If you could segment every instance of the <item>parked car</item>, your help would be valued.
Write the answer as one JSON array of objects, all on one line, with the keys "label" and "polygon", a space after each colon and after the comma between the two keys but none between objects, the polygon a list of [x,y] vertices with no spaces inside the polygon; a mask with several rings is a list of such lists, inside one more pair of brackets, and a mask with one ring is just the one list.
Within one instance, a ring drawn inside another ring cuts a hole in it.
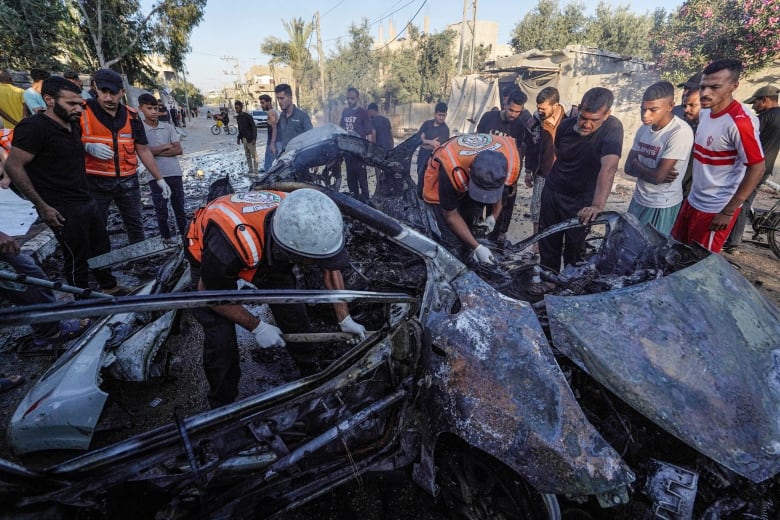
[{"label": "parked car", "polygon": [[268,112],[261,110],[253,110],[251,113],[253,119],[256,125],[256,127],[261,128],[268,127]]},{"label": "parked car", "polygon": [[[521,253],[541,237],[581,225],[575,218],[496,252],[497,266],[466,265],[428,236],[432,232],[411,195],[394,185],[372,201],[381,211],[333,190],[321,188],[342,208],[353,270],[344,274],[350,291],[323,291],[305,271],[306,289],[279,292],[249,291],[147,295],[114,299],[118,310],[147,312],[233,302],[304,303],[326,324],[332,301],[350,302],[354,314],[373,332],[357,344],[335,342],[332,359],[316,374],[287,382],[219,409],[206,411],[39,470],[0,460],[0,504],[6,513],[79,508],[109,517],[135,496],[148,517],[276,517],[365,472],[411,467],[414,481],[433,495],[457,518],[671,518],[775,518],[779,512],[780,416],[780,312],[720,256],[678,243],[638,223],[632,216],[608,212],[589,225],[589,253],[582,264],[554,274],[525,259]],[[371,146],[339,133],[316,140],[300,140],[300,149],[290,146],[257,189],[310,187],[311,168],[329,161],[334,152],[349,151],[404,177],[405,152],[383,155]],[[0,324],[25,323],[96,313],[116,313],[105,302],[83,301],[40,309],[14,308],[0,313]]]}]

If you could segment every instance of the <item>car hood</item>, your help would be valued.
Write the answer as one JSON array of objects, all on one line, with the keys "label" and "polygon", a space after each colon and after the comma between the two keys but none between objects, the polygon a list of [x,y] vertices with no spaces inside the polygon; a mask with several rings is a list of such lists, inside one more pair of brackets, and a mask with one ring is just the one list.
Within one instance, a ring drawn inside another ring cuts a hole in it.
[{"label": "car hood", "polygon": [[610,292],[576,297],[545,296],[553,344],[603,385],[632,407],[688,445],[738,474],[758,482],[777,474],[780,468],[780,312],[726,261],[717,255],[711,255],[696,264],[654,281]]}]

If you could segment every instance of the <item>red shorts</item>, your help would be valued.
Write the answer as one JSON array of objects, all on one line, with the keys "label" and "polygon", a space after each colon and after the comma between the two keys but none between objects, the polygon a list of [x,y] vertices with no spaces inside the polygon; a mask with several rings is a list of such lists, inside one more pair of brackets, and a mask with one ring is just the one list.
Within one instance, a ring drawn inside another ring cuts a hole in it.
[{"label": "red shorts", "polygon": [[727,227],[719,231],[710,231],[710,224],[717,213],[706,213],[693,208],[685,199],[671,231],[671,235],[675,240],[687,244],[697,243],[714,253],[720,252],[732,229],[742,208],[737,209]]}]

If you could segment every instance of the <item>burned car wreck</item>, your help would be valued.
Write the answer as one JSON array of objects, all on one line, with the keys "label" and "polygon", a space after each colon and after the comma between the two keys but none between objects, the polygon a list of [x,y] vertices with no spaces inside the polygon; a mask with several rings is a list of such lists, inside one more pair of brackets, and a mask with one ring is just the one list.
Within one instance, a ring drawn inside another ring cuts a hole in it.
[{"label": "burned car wreck", "polygon": [[[539,236],[496,250],[497,267],[467,266],[435,242],[424,212],[408,194],[408,144],[393,155],[340,134],[316,138],[297,149],[291,148],[256,188],[295,189],[318,181],[311,168],[325,164],[342,151],[356,154],[384,170],[386,184],[372,202],[379,210],[325,188],[344,213],[353,271],[345,274],[350,291],[322,291],[315,276],[304,276],[306,286],[290,291],[239,291],[137,295],[106,302],[84,301],[41,309],[21,307],[0,312],[0,325],[87,315],[166,311],[219,303],[304,302],[318,310],[335,301],[349,302],[372,333],[357,345],[338,340],[331,361],[316,374],[296,379],[227,406],[197,414],[55,464],[35,468],[0,460],[0,503],[5,512],[92,511],[121,516],[133,499],[143,495],[144,514],[168,518],[201,515],[211,517],[278,516],[365,472],[410,467],[414,481],[441,501],[456,518],[777,518],[780,463],[780,312],[723,259],[671,241],[625,215],[605,213],[593,225],[592,249],[584,263],[561,273],[544,272],[519,254]],[[569,222],[545,232],[557,232],[579,223]]]}]

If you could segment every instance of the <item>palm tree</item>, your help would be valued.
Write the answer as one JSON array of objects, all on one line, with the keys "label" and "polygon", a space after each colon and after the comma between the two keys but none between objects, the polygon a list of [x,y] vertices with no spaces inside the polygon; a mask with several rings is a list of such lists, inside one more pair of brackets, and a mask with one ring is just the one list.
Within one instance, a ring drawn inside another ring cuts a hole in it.
[{"label": "palm tree", "polygon": [[300,87],[306,71],[314,64],[308,46],[310,38],[314,29],[313,23],[307,23],[301,18],[294,18],[288,21],[281,20],[290,40],[286,42],[274,37],[266,38],[261,45],[260,51],[271,56],[271,64],[282,63],[292,68],[294,85],[292,87],[295,93],[296,102],[300,105]]}]

